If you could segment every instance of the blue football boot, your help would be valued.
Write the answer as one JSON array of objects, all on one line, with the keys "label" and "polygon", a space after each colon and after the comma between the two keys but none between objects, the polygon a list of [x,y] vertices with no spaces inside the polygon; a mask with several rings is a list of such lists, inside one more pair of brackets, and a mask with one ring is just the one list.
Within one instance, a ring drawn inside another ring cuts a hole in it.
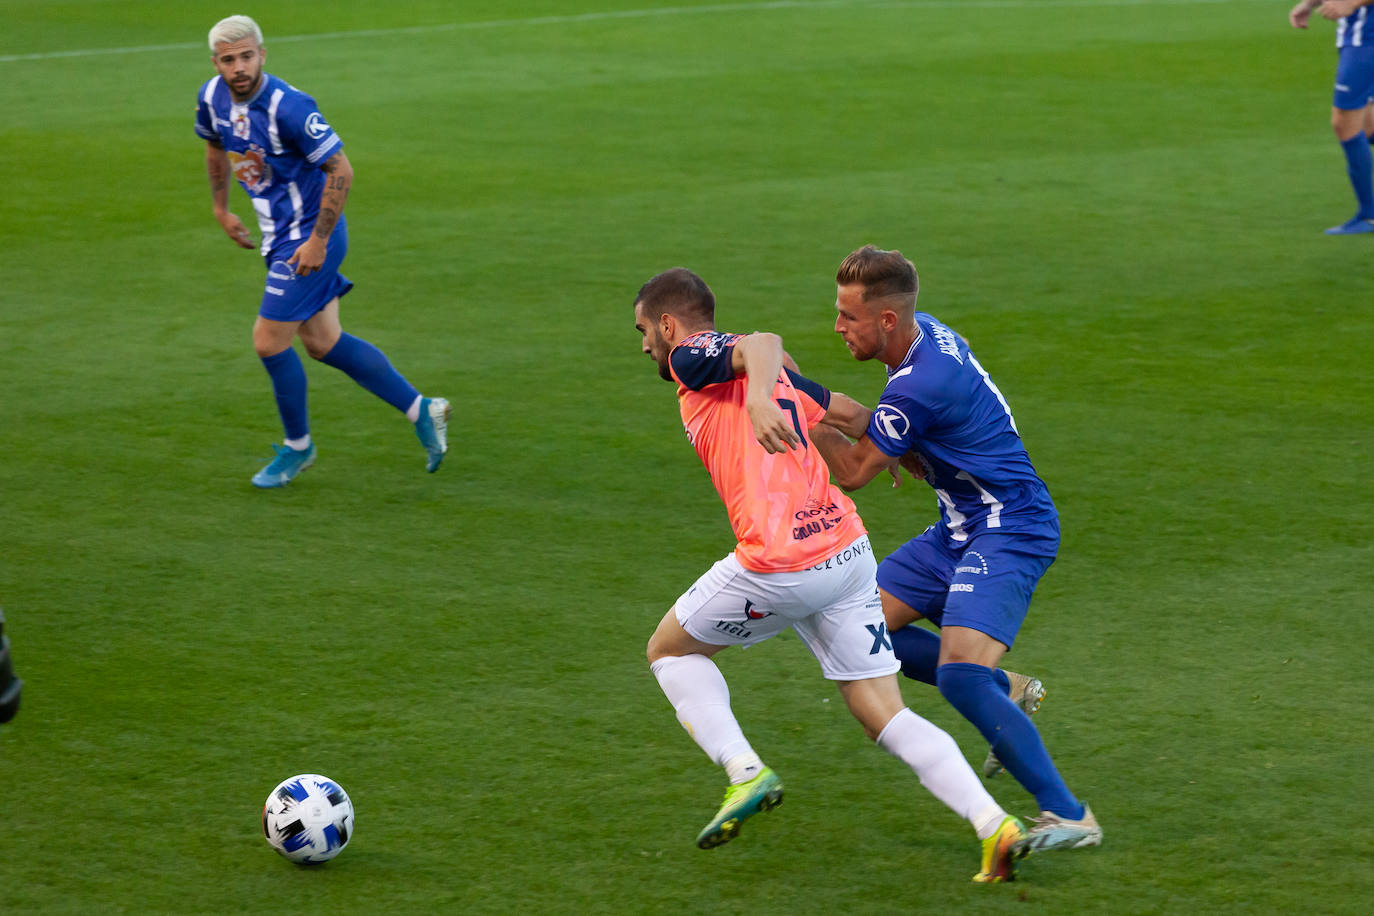
[{"label": "blue football boot", "polygon": [[302,471],[312,466],[316,457],[316,448],[313,441],[305,450],[295,450],[283,445],[273,445],[277,456],[265,467],[252,477],[253,485],[260,488],[275,488],[285,486]]}]

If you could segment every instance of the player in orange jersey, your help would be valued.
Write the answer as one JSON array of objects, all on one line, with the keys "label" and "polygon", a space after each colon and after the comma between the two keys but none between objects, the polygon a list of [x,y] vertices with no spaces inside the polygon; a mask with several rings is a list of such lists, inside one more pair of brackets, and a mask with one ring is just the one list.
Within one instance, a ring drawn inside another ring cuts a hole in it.
[{"label": "player in orange jersey", "polygon": [[675,268],[651,278],[636,295],[634,313],[644,352],[654,359],[664,380],[675,381],[686,431],[725,504],[739,544],[696,581],[663,617],[646,647],[651,669],[685,728],[706,754],[725,768],[730,783],[723,806],[697,837],[697,845],[707,850],[737,836],[742,820],[780,804],[784,786],[746,740],[731,710],[727,685],[711,657],[726,646],[755,644],[791,626],[819,661],[825,678],[835,681],[848,707],[878,745],[910,766],[930,792],[973,825],[984,846],[978,882],[1008,880],[1014,876],[1015,843],[1024,836],[1020,821],[1006,813],[983,788],[951,737],[904,706],[895,674],[899,667],[890,645],[875,582],[876,566],[866,533],[852,502],[831,483],[827,466],[808,438],[809,430],[824,419],[836,422],[863,408],[842,394],[833,394],[786,365],[780,338],[771,334],[736,335],[714,330],[714,296],[701,278],[685,268]]}]

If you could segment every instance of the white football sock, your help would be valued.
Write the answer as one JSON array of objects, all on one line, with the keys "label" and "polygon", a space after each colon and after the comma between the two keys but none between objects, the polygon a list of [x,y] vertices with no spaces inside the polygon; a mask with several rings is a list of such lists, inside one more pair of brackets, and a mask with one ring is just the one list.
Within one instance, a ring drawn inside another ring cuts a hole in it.
[{"label": "white football sock", "polygon": [[424,397],[418,394],[414,400],[405,412],[407,419],[413,423],[417,423],[420,416],[420,406]]},{"label": "white football sock", "polygon": [[744,755],[753,755],[752,748],[743,734],[730,708],[728,686],[716,665],[704,655],[691,654],[683,656],[666,656],[652,663],[651,670],[676,712],[678,720],[704,752],[716,763],[723,766]]},{"label": "white football sock", "polygon": [[[1005,813],[983,787],[951,736],[905,707],[889,721],[877,738],[877,745],[904,762],[914,770],[923,786],[952,810],[973,825],[983,839],[992,833]],[[992,830],[987,829],[991,820]]]},{"label": "white football sock", "polygon": [[302,451],[309,448],[311,441],[310,433],[303,437],[296,439],[287,438],[283,440],[285,445],[290,448],[297,451]]}]

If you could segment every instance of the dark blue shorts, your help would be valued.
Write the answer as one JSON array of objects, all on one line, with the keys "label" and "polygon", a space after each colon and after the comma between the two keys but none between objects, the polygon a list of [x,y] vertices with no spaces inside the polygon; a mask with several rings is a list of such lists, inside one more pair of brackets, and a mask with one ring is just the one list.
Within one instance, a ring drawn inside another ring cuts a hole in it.
[{"label": "dark blue shorts", "polygon": [[1338,65],[1333,96],[1333,107],[1346,111],[1364,109],[1374,94],[1374,43],[1357,47],[1348,45],[1338,50]]},{"label": "dark blue shorts", "polygon": [[983,531],[963,543],[950,540],[944,527],[937,525],[898,548],[879,565],[877,576],[878,587],[902,601],[940,627],[951,626],[969,627],[988,634],[1010,648],[1025,618],[1035,586],[1056,557],[1059,541],[1056,525],[1041,534]]},{"label": "dark blue shorts", "polygon": [[348,243],[346,223],[340,222],[333,231],[328,242],[325,261],[321,268],[305,276],[296,275],[293,267],[286,263],[303,241],[293,246],[277,246],[270,255],[265,290],[258,315],[266,319],[284,322],[305,321],[321,310],[335,298],[343,295],[353,288],[353,283],[338,272],[347,252]]}]

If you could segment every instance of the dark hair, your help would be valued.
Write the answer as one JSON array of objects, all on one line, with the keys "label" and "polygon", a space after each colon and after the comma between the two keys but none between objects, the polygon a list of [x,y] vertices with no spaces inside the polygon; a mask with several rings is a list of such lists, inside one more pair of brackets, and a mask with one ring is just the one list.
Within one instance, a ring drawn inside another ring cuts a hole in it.
[{"label": "dark hair", "polygon": [[654,323],[664,313],[671,314],[694,328],[701,326],[714,327],[715,298],[707,284],[692,271],[682,267],[676,267],[657,274],[643,285],[636,295],[635,302],[640,305],[646,318]]},{"label": "dark hair", "polygon": [[870,244],[857,249],[846,257],[837,271],[836,280],[839,285],[861,284],[864,288],[862,299],[866,302],[874,299],[900,296],[909,299],[909,303],[914,306],[919,287],[918,277],[914,264],[897,250],[882,250]]}]

